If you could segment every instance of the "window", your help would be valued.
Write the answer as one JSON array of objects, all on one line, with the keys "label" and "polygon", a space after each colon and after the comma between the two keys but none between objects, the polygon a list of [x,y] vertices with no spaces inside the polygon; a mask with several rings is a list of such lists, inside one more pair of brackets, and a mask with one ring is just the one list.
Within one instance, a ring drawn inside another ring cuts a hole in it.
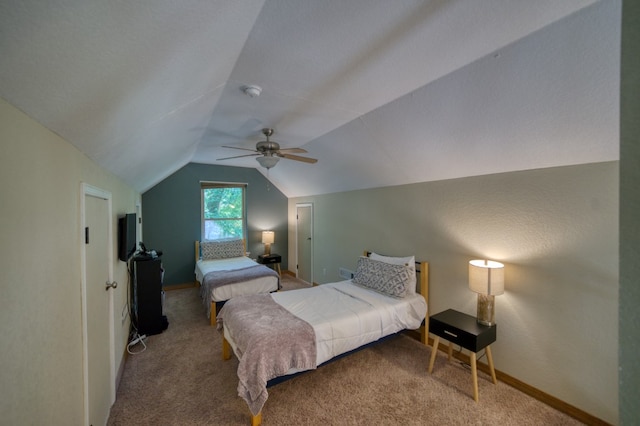
[{"label": "window", "polygon": [[246,184],[235,184],[208,182],[201,182],[202,216],[202,240],[216,240],[230,238],[244,238],[245,234],[245,196]]}]

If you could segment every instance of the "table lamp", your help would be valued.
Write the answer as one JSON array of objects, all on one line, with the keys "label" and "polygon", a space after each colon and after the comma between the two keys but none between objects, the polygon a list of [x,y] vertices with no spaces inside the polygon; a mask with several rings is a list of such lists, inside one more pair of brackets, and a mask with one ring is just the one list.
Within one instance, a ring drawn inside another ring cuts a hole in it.
[{"label": "table lamp", "polygon": [[469,288],[478,294],[477,309],[477,322],[483,325],[490,326],[494,324],[495,314],[495,295],[499,295],[504,293],[504,265],[498,262],[487,260],[473,260],[469,262]]},{"label": "table lamp", "polygon": [[266,256],[270,255],[270,247],[273,242],[274,244],[274,232],[272,231],[263,231],[262,234],[262,243],[265,244],[265,251],[264,255]]}]

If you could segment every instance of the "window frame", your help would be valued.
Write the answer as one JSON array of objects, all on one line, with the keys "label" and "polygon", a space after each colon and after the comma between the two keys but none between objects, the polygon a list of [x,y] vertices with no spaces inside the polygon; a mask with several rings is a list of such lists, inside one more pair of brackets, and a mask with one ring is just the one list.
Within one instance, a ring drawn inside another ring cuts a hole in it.
[{"label": "window frame", "polygon": [[[209,181],[200,181],[200,188],[201,204],[200,208],[201,220],[201,231],[200,235],[201,241],[218,241],[230,238],[226,237],[223,238],[210,240],[205,238],[205,223],[208,221],[235,220],[241,220],[242,226],[242,234],[241,238],[246,241],[247,229],[246,191],[248,184],[244,183]],[[205,219],[205,190],[214,189],[224,189],[226,188],[238,188],[242,189],[242,217],[236,218],[212,219]]]}]

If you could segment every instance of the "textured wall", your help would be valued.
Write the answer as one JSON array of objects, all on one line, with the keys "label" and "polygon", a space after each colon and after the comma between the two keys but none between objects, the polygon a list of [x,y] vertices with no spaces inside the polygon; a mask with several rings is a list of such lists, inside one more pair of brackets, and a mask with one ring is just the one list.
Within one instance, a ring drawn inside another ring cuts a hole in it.
[{"label": "textured wall", "polygon": [[430,310],[432,314],[452,307],[475,316],[476,296],[467,287],[467,262],[475,257],[496,260],[506,263],[506,293],[496,298],[498,337],[493,354],[498,369],[609,422],[616,423],[618,398],[617,378],[618,254],[618,162],[603,163],[501,174],[291,199],[289,204],[290,234],[293,239],[295,203],[311,202],[315,205],[314,279],[321,283],[338,280],[338,267],[355,268],[357,257],[365,248],[393,255],[411,255],[430,262]]},{"label": "textured wall", "polygon": [[[2,341],[0,345],[1,423],[17,425],[36,424],[84,424],[83,395],[80,235],[80,182],[85,182],[111,193],[113,210],[112,224],[115,244],[118,214],[134,211],[139,194],[91,161],[74,147],[0,99],[0,222],[2,237],[0,241],[0,334]],[[114,320],[116,369],[120,364],[128,335],[129,321],[120,317],[127,300],[127,274],[125,262],[118,262],[114,243],[113,264],[114,280],[121,284],[114,292]]]},{"label": "textured wall", "polygon": [[142,199],[143,232],[145,245],[150,249],[162,250],[165,270],[164,285],[181,284],[194,281],[194,241],[201,239],[201,204],[200,181],[213,181],[247,183],[246,201],[248,234],[247,248],[253,258],[264,252],[264,246],[261,242],[261,230],[271,230],[275,231],[275,242],[272,246],[272,253],[282,254],[282,267],[286,269],[288,249],[287,224],[287,198],[255,169],[223,166],[216,166],[191,163],[182,168],[143,194]]}]

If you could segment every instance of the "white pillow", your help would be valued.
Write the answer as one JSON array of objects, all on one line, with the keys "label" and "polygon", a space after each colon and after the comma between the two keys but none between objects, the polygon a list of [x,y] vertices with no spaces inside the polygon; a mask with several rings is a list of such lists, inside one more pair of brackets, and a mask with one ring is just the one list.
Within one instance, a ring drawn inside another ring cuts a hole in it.
[{"label": "white pillow", "polygon": [[407,289],[409,294],[416,294],[416,275],[415,260],[415,256],[400,257],[396,257],[386,256],[371,252],[369,257],[373,260],[375,260],[391,264],[401,265],[405,265],[409,267],[410,277],[410,281],[412,285]]}]

